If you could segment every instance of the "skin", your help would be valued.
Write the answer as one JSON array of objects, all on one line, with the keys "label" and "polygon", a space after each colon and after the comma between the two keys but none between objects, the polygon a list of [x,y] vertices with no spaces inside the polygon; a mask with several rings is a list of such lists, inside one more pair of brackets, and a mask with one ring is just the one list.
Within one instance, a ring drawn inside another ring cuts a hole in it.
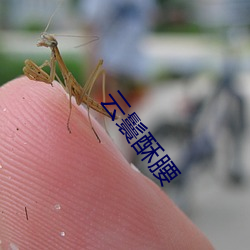
[{"label": "skin", "polygon": [[96,249],[147,249],[163,249],[208,250],[213,248],[206,238],[157,186],[141,174],[133,169],[125,159],[103,129],[93,120],[93,124],[102,142],[98,142],[90,127],[85,109],[74,104],[70,123],[72,134],[68,132],[66,125],[69,109],[67,96],[61,87],[55,81],[52,87],[43,83],[32,81],[25,77],[21,77],[10,82],[0,88],[0,238],[0,249]]}]

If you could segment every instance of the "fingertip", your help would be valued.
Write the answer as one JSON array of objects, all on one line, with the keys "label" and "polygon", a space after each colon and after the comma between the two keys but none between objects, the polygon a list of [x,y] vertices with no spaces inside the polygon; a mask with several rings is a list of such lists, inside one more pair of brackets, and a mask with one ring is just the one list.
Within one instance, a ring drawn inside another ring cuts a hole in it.
[{"label": "fingertip", "polygon": [[16,246],[22,249],[122,249],[165,249],[166,245],[171,249],[213,249],[203,235],[173,204],[153,183],[131,168],[101,127],[92,119],[93,125],[101,139],[99,143],[90,126],[86,111],[82,108],[73,105],[70,127],[72,134],[67,131],[67,120],[69,112],[69,100],[63,88],[56,83],[51,86],[44,83],[32,81],[24,76],[7,84],[0,89],[0,110],[1,114],[0,145],[0,181],[1,185],[0,198],[0,208],[2,212],[0,220],[0,239],[4,246]]},{"label": "fingertip", "polygon": [[[90,190],[84,181],[89,179],[88,174],[94,174],[90,167],[95,166],[96,157],[98,150],[101,146],[92,132],[85,110],[74,105],[70,122],[71,134],[68,132],[67,125],[69,110],[69,100],[63,88],[56,82],[51,86],[41,82],[32,81],[25,77],[21,77],[10,82],[0,88],[0,127],[0,174],[1,191],[0,208],[2,214],[0,226],[0,240],[5,244],[15,244],[25,249],[30,248],[34,244],[39,249],[48,247],[48,241],[54,240],[51,249],[58,244],[63,244],[74,249],[75,246],[80,244],[79,239],[74,243],[75,236],[73,232],[79,232],[78,213],[74,213],[78,208],[81,213],[80,207],[85,197],[82,197],[82,189]],[[107,137],[98,124],[93,121],[97,131],[104,139]],[[66,227],[68,234],[73,236],[66,243],[63,241]],[[63,209],[57,213],[58,209],[54,209],[60,205]],[[86,192],[88,197],[93,192]],[[27,218],[26,211],[28,211],[29,222]],[[57,218],[57,222],[53,222],[53,218]]]}]

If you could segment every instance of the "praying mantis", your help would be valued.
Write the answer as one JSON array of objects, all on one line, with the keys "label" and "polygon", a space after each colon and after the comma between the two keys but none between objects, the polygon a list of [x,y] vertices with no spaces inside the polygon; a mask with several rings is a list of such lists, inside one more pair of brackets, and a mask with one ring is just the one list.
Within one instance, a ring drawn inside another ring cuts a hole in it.
[{"label": "praying mantis", "polygon": [[[40,66],[39,66],[29,59],[25,60],[25,65],[23,69],[24,74],[30,79],[37,81],[41,81],[48,84],[52,84],[53,80],[57,79],[61,84],[65,90],[69,95],[69,107],[70,109],[67,124],[68,131],[71,133],[70,127],[69,125],[72,107],[71,97],[74,96],[77,104],[80,105],[83,103],[87,105],[88,112],[88,116],[91,127],[99,142],[101,142],[99,137],[92,124],[89,112],[90,108],[105,116],[111,118],[105,109],[96,101],[90,97],[90,93],[93,86],[97,78],[102,74],[103,89],[105,85],[105,72],[102,66],[104,61],[100,59],[94,71],[90,75],[87,81],[83,87],[78,83],[72,74],[68,69],[66,65],[63,60],[58,48],[58,43],[54,36],[46,32],[48,24],[44,32],[41,33],[41,38],[37,44],[38,47],[42,47],[41,46],[50,48],[51,54],[50,61],[46,61]],[[63,83],[59,78],[56,73],[56,61],[63,77]],[[48,74],[42,69],[46,66],[50,66],[50,74]],[[115,119],[118,119],[119,117],[115,115]],[[113,114],[112,112],[109,113]]]}]

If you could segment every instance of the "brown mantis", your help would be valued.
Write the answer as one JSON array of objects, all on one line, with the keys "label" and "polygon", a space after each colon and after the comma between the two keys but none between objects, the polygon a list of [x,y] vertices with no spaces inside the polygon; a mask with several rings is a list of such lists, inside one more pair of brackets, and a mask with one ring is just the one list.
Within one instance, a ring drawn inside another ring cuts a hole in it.
[{"label": "brown mantis", "polygon": [[[72,107],[71,99],[73,95],[74,96],[78,105],[83,103],[87,104],[89,121],[92,129],[98,140],[101,142],[99,137],[94,128],[91,121],[89,113],[89,108],[93,109],[98,112],[110,118],[110,116],[104,108],[96,101],[90,97],[90,93],[93,86],[97,78],[102,74],[103,87],[104,89],[105,81],[105,72],[102,66],[104,61],[100,59],[96,67],[89,77],[83,88],[79,83],[78,83],[70,71],[69,71],[64,62],[57,46],[58,43],[54,36],[44,31],[41,35],[41,40],[37,44],[37,46],[42,46],[51,48],[51,56],[50,61],[46,61],[40,66],[39,66],[29,59],[25,60],[25,66],[23,69],[24,74],[31,80],[41,81],[51,85],[55,78],[61,83],[65,90],[69,95],[69,104],[70,110],[67,123],[67,127],[69,132],[71,133],[69,125]],[[56,73],[56,62],[57,62],[64,80],[62,82]],[[50,74],[47,74],[42,68],[49,65],[50,69]],[[118,119],[117,115],[114,119]]]}]

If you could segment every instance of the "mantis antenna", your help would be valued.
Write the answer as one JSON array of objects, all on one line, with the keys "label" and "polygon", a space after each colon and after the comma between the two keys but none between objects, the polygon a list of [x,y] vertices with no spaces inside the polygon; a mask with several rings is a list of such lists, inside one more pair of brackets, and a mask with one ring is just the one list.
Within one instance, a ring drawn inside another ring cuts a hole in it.
[{"label": "mantis antenna", "polygon": [[64,0],[59,0],[56,8],[50,17],[47,25],[44,31],[44,33],[47,32],[49,26],[55,14],[59,8],[63,1]]}]

